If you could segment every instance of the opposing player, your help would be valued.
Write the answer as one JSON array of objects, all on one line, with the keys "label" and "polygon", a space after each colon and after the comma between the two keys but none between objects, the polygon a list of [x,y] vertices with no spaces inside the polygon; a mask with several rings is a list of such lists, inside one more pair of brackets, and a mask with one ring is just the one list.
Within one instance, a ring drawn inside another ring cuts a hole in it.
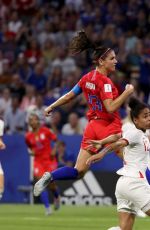
[{"label": "opposing player", "polygon": [[149,139],[145,131],[150,128],[150,110],[149,106],[135,99],[131,99],[129,103],[131,110],[131,118],[135,126],[123,132],[123,137],[116,142],[111,144],[95,156],[90,157],[87,162],[88,165],[103,158],[110,150],[114,150],[124,148],[123,154],[124,166],[116,172],[121,176],[117,182],[115,194],[117,199],[117,208],[119,215],[119,227],[114,227],[109,229],[115,230],[119,229],[124,230],[132,230],[134,223],[137,208],[140,209],[150,217],[150,187],[145,176],[148,163],[149,154],[150,148],[150,144]]},{"label": "opposing player", "polygon": [[[0,162],[0,200],[2,198],[4,190],[4,173]],[[0,120],[0,149],[5,149],[6,148],[5,144],[2,139],[2,138],[4,131],[4,124],[3,120]]]},{"label": "opposing player", "polygon": [[[27,132],[25,136],[26,143],[29,149],[29,151],[34,157],[34,177],[36,181],[42,176],[45,171],[51,171],[57,168],[57,160],[55,155],[53,155],[53,151],[50,145],[52,141],[56,141],[57,139],[56,135],[50,131],[47,127],[43,126],[41,126],[40,121],[38,114],[34,113],[30,114],[28,124],[29,122],[29,126],[31,129],[31,131]],[[54,182],[50,184],[49,188],[52,192],[54,196],[54,209],[58,209],[60,205],[60,201],[59,192],[57,185]],[[49,194],[47,190],[45,189],[41,194],[41,201],[44,203],[47,215],[50,215],[52,211],[50,207],[49,200]]]},{"label": "opposing player", "polygon": [[134,89],[132,85],[128,85],[123,93],[119,96],[116,88],[112,82],[108,77],[111,72],[115,71],[115,67],[117,63],[115,52],[111,48],[101,47],[97,46],[90,41],[86,36],[85,32],[81,32],[75,37],[74,37],[70,44],[70,48],[73,53],[79,53],[90,48],[93,52],[93,61],[96,65],[96,68],[82,77],[81,79],[70,92],[66,94],[45,109],[45,115],[48,116],[51,114],[54,109],[69,102],[75,98],[75,97],[83,92],[87,101],[89,108],[87,115],[89,121],[83,135],[81,146],[77,160],[74,168],[72,167],[63,167],[54,171],[51,173],[48,172],[44,174],[40,181],[35,184],[34,191],[34,195],[38,196],[43,190],[50,181],[59,180],[77,179],[83,176],[88,169],[89,168],[86,163],[87,159],[91,156],[91,151],[86,149],[88,145],[88,140],[95,139],[102,139],[112,134],[114,139],[119,138],[121,131],[121,120],[119,116],[118,109],[132,93]]}]

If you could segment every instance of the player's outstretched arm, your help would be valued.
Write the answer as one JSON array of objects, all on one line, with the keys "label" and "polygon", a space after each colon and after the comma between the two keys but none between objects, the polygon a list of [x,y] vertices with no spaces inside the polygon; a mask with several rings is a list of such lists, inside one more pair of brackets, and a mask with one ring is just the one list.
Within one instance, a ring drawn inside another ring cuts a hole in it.
[{"label": "player's outstretched arm", "polygon": [[45,116],[47,116],[51,115],[52,111],[56,108],[62,105],[66,104],[72,100],[72,99],[76,97],[76,94],[72,91],[70,91],[70,92],[61,97],[55,102],[49,106],[44,110]]},{"label": "player's outstretched arm", "polygon": [[87,160],[86,164],[90,166],[92,164],[103,159],[105,155],[113,151],[117,151],[128,145],[127,141],[123,139],[119,139],[119,140],[113,143],[102,149],[99,153],[92,156]]},{"label": "player's outstretched arm", "polygon": [[109,144],[115,142],[120,138],[121,138],[121,134],[113,134],[115,135],[111,135],[101,140],[92,140],[88,141],[89,146],[88,146],[87,150],[88,149],[90,150],[93,146],[98,150],[100,150],[104,145]]}]

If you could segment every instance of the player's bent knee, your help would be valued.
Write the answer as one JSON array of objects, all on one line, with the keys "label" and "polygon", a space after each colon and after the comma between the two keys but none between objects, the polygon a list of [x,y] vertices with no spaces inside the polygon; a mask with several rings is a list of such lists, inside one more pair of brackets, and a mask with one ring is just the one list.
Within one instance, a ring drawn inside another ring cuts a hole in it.
[{"label": "player's bent knee", "polygon": [[83,178],[81,177],[85,177],[84,176],[87,171],[88,170],[78,168],[79,167],[75,167],[76,170],[77,168],[78,173],[78,179]]}]

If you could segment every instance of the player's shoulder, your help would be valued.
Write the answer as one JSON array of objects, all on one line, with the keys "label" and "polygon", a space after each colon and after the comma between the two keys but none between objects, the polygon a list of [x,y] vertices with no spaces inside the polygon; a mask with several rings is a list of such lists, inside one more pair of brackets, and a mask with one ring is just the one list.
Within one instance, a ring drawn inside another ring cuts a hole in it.
[{"label": "player's shoulder", "polygon": [[136,128],[136,126],[132,126],[132,129],[131,127],[125,130],[123,134],[125,134],[123,135],[127,137],[128,138],[132,138],[130,137],[134,138],[135,141],[141,139],[141,136],[142,138],[144,134],[142,130]]},{"label": "player's shoulder", "polygon": [[83,82],[85,79],[85,82],[88,78],[88,80],[91,79],[94,73],[94,70],[93,70],[89,71],[89,72],[84,74],[81,79]]},{"label": "player's shoulder", "polygon": [[30,139],[32,136],[32,132],[29,131],[25,133],[25,137],[26,139]]},{"label": "player's shoulder", "polygon": [[105,84],[111,84],[112,86],[112,82],[110,78],[105,75],[101,74],[99,74],[99,77],[97,74],[97,78],[99,78],[99,82]]}]

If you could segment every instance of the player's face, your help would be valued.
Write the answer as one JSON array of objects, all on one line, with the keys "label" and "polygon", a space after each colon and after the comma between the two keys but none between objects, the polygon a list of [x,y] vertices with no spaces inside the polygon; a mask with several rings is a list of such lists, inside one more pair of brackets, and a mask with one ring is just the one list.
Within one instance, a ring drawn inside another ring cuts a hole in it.
[{"label": "player's face", "polygon": [[142,110],[137,119],[136,117],[134,120],[134,122],[137,127],[138,128],[143,130],[150,129],[150,109],[148,108],[146,108]]},{"label": "player's face", "polygon": [[107,70],[108,73],[113,72],[114,72],[116,67],[117,61],[116,56],[114,51],[112,51],[114,50],[110,51],[104,60],[102,60],[103,67]]},{"label": "player's face", "polygon": [[34,116],[30,116],[29,121],[29,127],[30,125],[32,129],[34,129],[38,128],[39,124],[39,118],[38,117],[33,115]]}]

